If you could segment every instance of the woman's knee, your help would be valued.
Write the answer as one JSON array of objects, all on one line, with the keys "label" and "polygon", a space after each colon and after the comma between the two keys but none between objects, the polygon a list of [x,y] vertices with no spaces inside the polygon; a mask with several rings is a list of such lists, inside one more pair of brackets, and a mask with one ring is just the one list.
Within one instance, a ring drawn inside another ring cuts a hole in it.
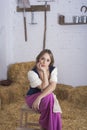
[{"label": "woman's knee", "polygon": [[40,104],[40,108],[44,109],[48,109],[46,108],[53,106],[54,101],[52,92],[51,94],[50,94],[46,96],[42,99]]}]

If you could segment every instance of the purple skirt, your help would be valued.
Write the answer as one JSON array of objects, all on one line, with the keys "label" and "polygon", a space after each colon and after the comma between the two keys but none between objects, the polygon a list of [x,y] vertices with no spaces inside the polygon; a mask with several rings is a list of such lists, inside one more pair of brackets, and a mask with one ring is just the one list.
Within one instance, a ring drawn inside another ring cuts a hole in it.
[{"label": "purple skirt", "polygon": [[[61,114],[60,112],[55,113],[53,112],[54,98],[52,93],[48,95],[43,98],[40,103],[39,107],[40,117],[39,122],[40,126],[41,126],[47,130],[62,130],[62,127]],[[25,100],[26,100],[26,102],[29,106],[30,107],[32,108],[32,105],[35,100],[40,94],[40,92],[38,93],[27,96]]]}]

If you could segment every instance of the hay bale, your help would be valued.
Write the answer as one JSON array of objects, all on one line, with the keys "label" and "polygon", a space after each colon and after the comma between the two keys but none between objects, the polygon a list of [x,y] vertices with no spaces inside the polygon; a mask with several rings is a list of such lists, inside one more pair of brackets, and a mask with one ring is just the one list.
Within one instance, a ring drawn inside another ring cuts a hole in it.
[{"label": "hay bale", "polygon": [[[11,102],[15,102],[21,98],[23,98],[26,94],[29,87],[29,82],[27,76],[27,72],[34,66],[35,62],[33,61],[29,62],[27,62],[17,63],[13,64],[8,67],[8,71],[7,74],[8,80],[4,80],[4,81],[0,83],[3,85],[0,85],[0,97],[2,106],[4,106],[4,104],[10,104]],[[8,82],[11,81],[13,82]],[[4,85],[6,86],[3,86]]]},{"label": "hay bale", "polygon": [[57,98],[63,100],[68,99],[69,94],[71,90],[73,87],[69,85],[59,84],[57,84],[56,90],[53,92],[56,94]]},{"label": "hay bale", "polygon": [[9,102],[9,91],[7,87],[6,88],[4,87],[0,87],[0,94],[1,104],[5,104],[4,103],[8,104]]},{"label": "hay bale", "polygon": [[11,86],[7,87],[1,87],[0,85],[0,92],[1,106],[3,109],[4,105],[5,104],[9,104],[15,102],[21,98],[22,96],[23,98],[23,89],[20,85],[16,84],[12,84]]},{"label": "hay bale", "polygon": [[78,86],[80,87],[73,88],[70,93],[68,99],[69,102],[74,103],[72,104],[77,106],[75,107],[87,107],[87,86]]},{"label": "hay bale", "polygon": [[61,84],[57,84],[56,90],[53,92],[56,94],[57,98],[62,100],[66,100],[74,105],[74,106],[79,107],[87,107],[87,100],[86,102],[87,98],[87,86],[79,86],[74,88],[74,87],[67,85]]},{"label": "hay bale", "polygon": [[17,101],[21,99],[22,98],[24,98],[26,94],[29,87],[30,86],[22,86],[18,84],[14,83],[10,86],[8,87],[2,87],[4,86],[0,87],[0,98],[2,102],[1,103],[4,107],[4,104],[9,104]]},{"label": "hay bale", "polygon": [[35,62],[33,61],[29,62],[27,62],[17,63],[13,64],[8,67],[8,74],[7,72],[8,79],[16,83],[22,84],[26,84],[27,83],[28,85],[29,82],[27,77],[27,73],[35,64]]}]

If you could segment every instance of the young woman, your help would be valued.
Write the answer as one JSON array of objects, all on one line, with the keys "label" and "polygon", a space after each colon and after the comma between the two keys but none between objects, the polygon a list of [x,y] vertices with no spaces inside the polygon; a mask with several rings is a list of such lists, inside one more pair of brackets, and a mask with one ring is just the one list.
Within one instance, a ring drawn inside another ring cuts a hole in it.
[{"label": "young woman", "polygon": [[44,50],[40,52],[36,59],[36,64],[33,69],[28,72],[28,78],[30,82],[30,88],[28,92],[27,93],[26,97],[26,101],[29,106],[30,107],[36,111],[40,112],[41,115],[39,121],[41,128],[41,130],[62,130],[61,114],[61,110],[60,106],[56,97],[53,93],[54,89],[55,90],[57,82],[57,68],[53,66],[54,62],[54,58],[52,52],[48,49],[44,49]]}]

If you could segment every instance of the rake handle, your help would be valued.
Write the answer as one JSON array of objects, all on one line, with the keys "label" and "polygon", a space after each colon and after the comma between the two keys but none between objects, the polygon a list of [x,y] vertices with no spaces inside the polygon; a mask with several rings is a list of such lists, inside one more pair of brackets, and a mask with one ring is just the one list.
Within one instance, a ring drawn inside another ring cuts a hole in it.
[{"label": "rake handle", "polygon": [[27,32],[26,21],[26,17],[24,17],[24,29],[25,41],[27,41]]},{"label": "rake handle", "polygon": [[47,13],[46,9],[47,5],[47,1],[46,0],[45,5],[44,18],[44,32],[43,45],[43,51],[45,49],[46,45],[46,35],[47,23]]},{"label": "rake handle", "polygon": [[45,49],[46,45],[46,32],[47,24],[46,20],[47,22],[46,14],[46,10],[44,13],[44,32],[43,45],[43,51]]}]

